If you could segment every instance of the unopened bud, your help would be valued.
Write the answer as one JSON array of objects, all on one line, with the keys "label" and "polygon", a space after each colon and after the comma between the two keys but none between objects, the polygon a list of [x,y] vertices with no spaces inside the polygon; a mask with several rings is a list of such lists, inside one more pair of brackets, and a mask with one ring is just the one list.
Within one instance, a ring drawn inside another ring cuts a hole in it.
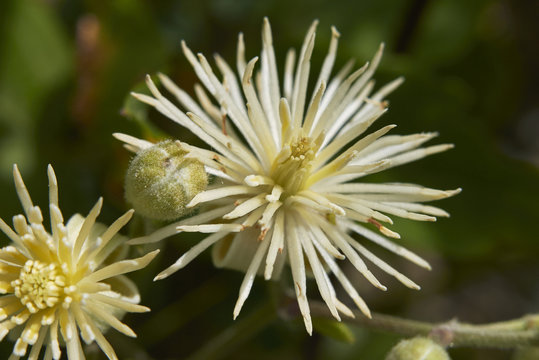
[{"label": "unopened bud", "polygon": [[387,356],[385,360],[416,360],[420,359],[425,360],[450,360],[450,357],[444,348],[429,338],[421,337],[417,337],[415,338],[402,340],[396,345],[392,349]]},{"label": "unopened bud", "polygon": [[188,153],[179,147],[177,143],[171,140],[166,140],[138,152],[131,162],[127,171],[125,185],[126,199],[139,214],[152,219],[161,220],[173,220],[185,215],[188,211],[186,205],[198,193],[205,190],[208,182],[208,177],[203,164],[194,159],[184,157]]}]

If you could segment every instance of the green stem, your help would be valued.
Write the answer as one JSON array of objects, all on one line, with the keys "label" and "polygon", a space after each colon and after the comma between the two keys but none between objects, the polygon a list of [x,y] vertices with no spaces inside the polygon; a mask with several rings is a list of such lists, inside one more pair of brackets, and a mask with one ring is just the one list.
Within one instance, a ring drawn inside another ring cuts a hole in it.
[{"label": "green stem", "polygon": [[[410,320],[388,315],[373,313],[372,319],[368,319],[358,311],[354,311],[355,318],[346,318],[342,321],[376,330],[395,333],[407,336],[428,336],[434,339],[442,345],[451,347],[468,346],[490,348],[514,348],[520,346],[539,346],[539,314],[528,315],[521,318],[502,322],[480,325],[475,325],[463,323],[453,320],[443,323],[433,323]],[[320,302],[310,302],[312,316],[332,317],[325,304]]]}]

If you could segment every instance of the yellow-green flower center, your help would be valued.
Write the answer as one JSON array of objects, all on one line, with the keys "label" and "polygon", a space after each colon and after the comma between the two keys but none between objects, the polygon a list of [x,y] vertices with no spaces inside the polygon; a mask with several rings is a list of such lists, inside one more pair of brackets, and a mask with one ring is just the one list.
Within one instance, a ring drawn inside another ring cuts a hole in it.
[{"label": "yellow-green flower center", "polygon": [[15,295],[20,299],[21,303],[25,305],[30,312],[34,313],[45,308],[55,306],[61,299],[64,294],[64,288],[66,285],[65,277],[59,265],[55,263],[46,263],[39,261],[28,260],[25,264],[21,271],[18,279],[13,281],[11,285],[13,286]]},{"label": "yellow-green flower center", "polygon": [[289,196],[294,195],[303,189],[307,180],[311,173],[313,161],[320,145],[309,137],[305,136],[298,136],[288,144],[284,146],[274,161],[272,168],[271,177],[275,182],[283,188],[285,196]]}]

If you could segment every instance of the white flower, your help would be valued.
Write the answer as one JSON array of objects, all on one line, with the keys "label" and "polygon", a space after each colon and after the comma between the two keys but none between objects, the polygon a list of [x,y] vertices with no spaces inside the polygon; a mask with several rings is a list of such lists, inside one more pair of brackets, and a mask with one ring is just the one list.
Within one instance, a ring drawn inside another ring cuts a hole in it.
[{"label": "white flower", "polygon": [[[352,73],[352,61],[331,78],[339,34],[333,27],[329,49],[311,96],[307,92],[317,21],[309,28],[297,61],[293,49],[287,53],[282,89],[279,81],[269,22],[265,18],[262,33],[263,48],[260,56],[245,63],[243,38],[240,33],[237,55],[238,79],[227,63],[217,55],[215,61],[221,73],[221,79],[216,75],[203,54],[195,56],[183,42],[183,50],[206,90],[199,85],[195,87],[198,103],[163,74],[158,75],[162,84],[178,101],[183,111],[162,95],[148,76],[147,83],[153,97],[140,94],[133,95],[192,132],[207,144],[212,150],[179,143],[193,157],[205,164],[207,171],[219,178],[206,190],[193,197],[187,207],[205,204],[198,215],[175,223],[130,243],[155,242],[178,232],[213,233],[184,254],[178,261],[156,277],[161,280],[183,267],[204,250],[214,243],[213,256],[216,265],[243,269],[246,273],[233,314],[236,318],[249,293],[256,274],[261,271],[267,280],[276,275],[286,258],[290,265],[297,298],[307,331],[313,332],[307,297],[306,273],[312,272],[321,295],[334,317],[340,320],[339,311],[352,317],[352,313],[338,298],[328,275],[330,270],[365,316],[371,316],[368,308],[337,263],[346,257],[376,288],[386,289],[369,270],[363,259],[367,259],[411,288],[419,289],[418,285],[372,253],[350,234],[356,234],[406,258],[424,268],[430,268],[426,261],[377,233],[373,228],[389,237],[400,237],[381,223],[393,223],[388,214],[423,221],[434,221],[436,216],[448,216],[447,212],[422,203],[452,196],[461,190],[441,191],[410,184],[359,182],[359,178],[449,149],[453,145],[420,146],[437,134],[427,133],[406,136],[384,135],[396,125],[389,125],[367,135],[361,136],[386,110],[385,97],[403,81],[399,78],[373,93],[374,83],[371,78],[381,59],[383,44],[370,62]],[[151,143],[122,134],[115,134],[132,152],[149,147]],[[261,64],[258,73],[253,70],[259,60]],[[205,91],[209,92],[215,101],[210,100]]]},{"label": "white flower", "polygon": [[68,359],[85,359],[78,332],[86,343],[96,342],[110,360],[118,357],[102,333],[110,326],[130,337],[137,337],[133,331],[118,319],[126,312],[148,312],[149,308],[136,304],[141,300],[135,284],[121,275],[144,267],[154,258],[158,251],[150,253],[140,258],[115,262],[107,265],[103,262],[116,256],[119,248],[127,239],[117,233],[131,218],[133,211],[128,211],[109,227],[95,222],[102,205],[102,198],[97,202],[86,218],[76,213],[65,225],[58,204],[58,192],[57,181],[53,170],[50,164],[48,168],[49,188],[49,200],[52,234],[45,230],[41,210],[33,204],[18,169],[14,165],[14,177],[16,190],[26,215],[13,216],[14,231],[0,218],[0,228],[14,244],[0,249],[0,293],[5,295],[0,297],[0,340],[11,332],[17,339],[10,360],[26,356],[28,345],[32,347],[27,359],[37,359],[42,348],[46,346],[45,359],[61,359],[60,343],[65,342]]}]

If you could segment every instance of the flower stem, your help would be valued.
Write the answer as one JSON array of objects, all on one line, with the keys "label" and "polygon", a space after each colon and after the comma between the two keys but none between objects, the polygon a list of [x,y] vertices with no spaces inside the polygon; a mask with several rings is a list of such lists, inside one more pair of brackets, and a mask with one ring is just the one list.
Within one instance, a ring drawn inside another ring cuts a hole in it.
[{"label": "flower stem", "polygon": [[[373,313],[371,319],[366,318],[358,311],[354,311],[355,318],[346,318],[342,320],[348,323],[361,326],[376,330],[395,333],[407,336],[428,336],[444,346],[457,347],[467,346],[489,348],[514,348],[520,346],[539,346],[539,314],[526,315],[518,319],[488,324],[474,325],[452,320],[442,323],[433,323],[411,320],[389,315]],[[326,305],[320,302],[310,302],[312,316],[332,317]]]}]

